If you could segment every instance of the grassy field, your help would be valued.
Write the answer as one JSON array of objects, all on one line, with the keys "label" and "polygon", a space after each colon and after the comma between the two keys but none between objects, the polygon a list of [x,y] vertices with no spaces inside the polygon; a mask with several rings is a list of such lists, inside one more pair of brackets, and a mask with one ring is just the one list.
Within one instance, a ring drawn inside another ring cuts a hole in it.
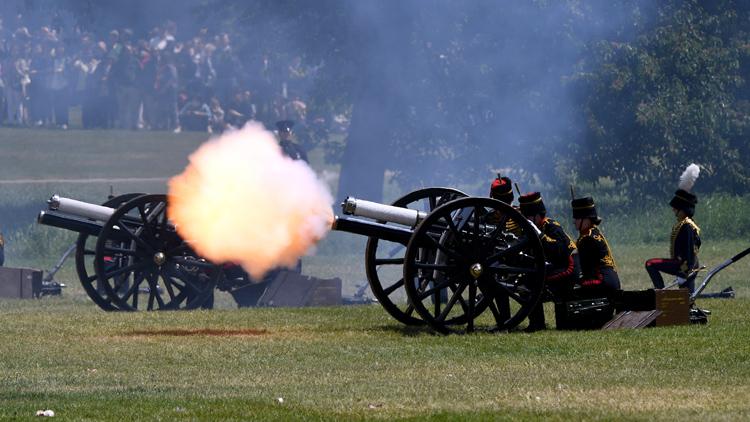
[{"label": "grassy field", "polygon": [[[710,292],[732,285],[739,296],[733,300],[700,300],[700,305],[713,311],[708,325],[600,332],[545,332],[438,336],[425,329],[403,327],[377,305],[305,309],[262,308],[236,310],[230,297],[220,297],[214,311],[139,313],[107,313],[96,308],[78,284],[71,260],[55,278],[68,284],[62,296],[30,300],[0,300],[0,419],[31,419],[37,410],[50,409],[66,420],[360,420],[372,419],[495,420],[543,419],[560,420],[746,420],[750,412],[750,257],[728,268],[713,279]],[[74,236],[61,231],[31,224],[49,194],[58,193],[96,202],[104,200],[112,183],[117,194],[132,191],[163,192],[165,180],[183,168],[187,157],[206,137],[202,134],[1,130],[0,166],[0,224],[12,227],[6,265],[50,268]],[[347,296],[364,282],[363,239],[336,233],[329,236],[314,255],[302,258],[304,273],[320,277],[342,277]],[[646,244],[621,241],[617,236],[610,238],[625,289],[634,290],[650,286],[643,265],[646,258],[667,254],[667,242]],[[742,240],[715,240],[703,245],[701,260],[710,268],[749,246]],[[320,171],[325,168],[319,155],[313,154],[313,166]],[[652,227],[668,234],[668,222]],[[547,308],[548,321],[553,321],[552,310]]]}]

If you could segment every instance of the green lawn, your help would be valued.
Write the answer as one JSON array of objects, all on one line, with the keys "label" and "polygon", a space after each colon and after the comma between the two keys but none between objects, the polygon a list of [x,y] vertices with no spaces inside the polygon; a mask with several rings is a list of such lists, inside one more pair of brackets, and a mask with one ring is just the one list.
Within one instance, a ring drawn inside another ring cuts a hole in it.
[{"label": "green lawn", "polygon": [[[36,410],[51,409],[65,420],[279,420],[424,419],[446,420],[531,419],[574,420],[745,420],[750,414],[750,257],[715,276],[709,291],[731,286],[737,291],[737,300],[700,300],[700,305],[713,311],[708,325],[601,332],[554,332],[439,336],[425,329],[403,327],[377,305],[306,309],[235,309],[231,298],[222,294],[214,311],[109,313],[97,309],[78,284],[71,259],[55,278],[68,284],[62,296],[31,300],[0,300],[0,419],[32,418]],[[188,156],[205,138],[205,134],[134,132],[39,131],[0,129],[0,140],[6,153],[0,155],[0,226],[12,222],[15,228],[9,237],[7,265],[50,269],[74,235],[32,224],[50,193],[61,193],[89,201],[103,201],[112,183],[116,192],[163,192],[164,180],[182,170]],[[364,282],[364,239],[333,232],[303,264],[305,275],[343,278],[345,295],[350,295]],[[610,240],[625,290],[647,289],[650,283],[643,267],[645,259],[669,253],[667,243],[627,244],[613,236]],[[749,246],[742,240],[705,242],[701,252],[701,261],[711,268]],[[319,171],[326,168],[314,152],[312,165]],[[552,309],[547,307],[548,322],[554,321]]]},{"label": "green lawn", "polygon": [[139,313],[108,313],[66,297],[23,301],[0,301],[0,418],[31,417],[37,409],[51,409],[64,419],[236,419],[357,419],[380,418],[489,419],[550,418],[559,420],[590,419],[746,419],[750,414],[750,329],[748,299],[703,301],[714,311],[709,325],[603,332],[556,332],[438,336],[425,330],[405,328],[390,319],[378,305],[311,309],[259,309]]}]

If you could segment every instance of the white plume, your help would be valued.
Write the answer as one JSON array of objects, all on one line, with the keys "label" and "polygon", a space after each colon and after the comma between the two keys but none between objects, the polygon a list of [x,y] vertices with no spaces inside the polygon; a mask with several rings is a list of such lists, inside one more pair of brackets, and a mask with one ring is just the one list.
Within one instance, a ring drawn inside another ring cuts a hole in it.
[{"label": "white plume", "polygon": [[692,162],[681,175],[679,181],[679,189],[681,189],[690,192],[696,181],[700,173],[700,169],[698,165]]}]

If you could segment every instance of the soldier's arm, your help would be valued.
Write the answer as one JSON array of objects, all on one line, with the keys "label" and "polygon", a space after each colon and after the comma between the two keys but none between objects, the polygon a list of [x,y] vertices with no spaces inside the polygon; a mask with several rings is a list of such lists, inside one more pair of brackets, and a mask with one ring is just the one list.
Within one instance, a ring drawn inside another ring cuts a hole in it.
[{"label": "soldier's arm", "polygon": [[695,262],[694,245],[695,239],[693,231],[689,224],[683,224],[679,232],[675,241],[675,258],[681,262],[680,266],[680,270],[685,276],[694,266]]}]

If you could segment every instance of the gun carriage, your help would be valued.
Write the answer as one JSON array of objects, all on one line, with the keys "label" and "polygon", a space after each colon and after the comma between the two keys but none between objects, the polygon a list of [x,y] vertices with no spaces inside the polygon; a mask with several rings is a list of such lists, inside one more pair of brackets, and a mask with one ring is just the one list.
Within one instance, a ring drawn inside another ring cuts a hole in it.
[{"label": "gun carriage", "polygon": [[470,197],[457,190],[445,188],[426,188],[411,193],[397,200],[390,206],[349,198],[341,205],[344,216],[336,217],[333,229],[368,236],[365,257],[366,270],[372,291],[389,314],[406,325],[428,324],[438,332],[474,331],[478,326],[499,330],[509,329],[518,325],[538,302],[544,290],[545,261],[537,230],[517,210],[502,202],[490,198]]},{"label": "gun carriage", "polygon": [[[343,215],[335,218],[332,229],[366,236],[365,265],[369,284],[374,295],[389,314],[402,323],[410,325],[428,324],[438,332],[473,331],[479,327],[504,330],[514,327],[526,317],[543,293],[545,261],[536,230],[520,213],[505,203],[489,198],[469,197],[458,190],[446,188],[426,188],[410,193],[388,205],[349,198],[342,204]],[[100,205],[54,196],[49,200],[49,209],[40,213],[38,223],[77,231],[76,270],[86,293],[104,310],[155,310],[192,309],[203,306],[211,300],[214,288],[230,289],[250,282],[242,269],[213,263],[199,256],[179,234],[166,216],[167,196],[134,193],[115,197]]]}]

